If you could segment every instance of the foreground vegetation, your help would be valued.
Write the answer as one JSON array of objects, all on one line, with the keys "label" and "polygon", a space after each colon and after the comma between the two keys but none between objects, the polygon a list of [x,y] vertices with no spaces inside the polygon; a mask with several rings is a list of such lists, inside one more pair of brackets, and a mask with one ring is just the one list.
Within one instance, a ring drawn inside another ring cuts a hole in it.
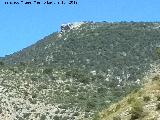
[{"label": "foreground vegetation", "polygon": [[21,119],[36,119],[38,120],[43,118],[50,119],[62,120],[73,119],[91,119],[95,112],[103,108],[108,106],[112,103],[117,101],[127,94],[133,89],[138,86],[130,85],[129,83],[125,86],[121,87],[117,85],[116,81],[106,81],[107,76],[106,75],[87,73],[81,70],[76,69],[72,70],[64,71],[58,71],[52,68],[46,68],[42,67],[34,68],[29,67],[20,65],[21,66],[7,66],[3,65],[0,69],[0,89],[1,97],[0,95],[1,104],[0,104],[2,119],[6,117],[8,118],[12,118],[20,120]]},{"label": "foreground vegetation", "polygon": [[99,113],[95,116],[94,120],[158,120],[160,117],[160,76],[158,75],[157,75],[147,82],[142,89],[133,91],[133,92],[126,97],[123,98],[123,100],[115,104],[114,104],[107,109],[106,109]]}]

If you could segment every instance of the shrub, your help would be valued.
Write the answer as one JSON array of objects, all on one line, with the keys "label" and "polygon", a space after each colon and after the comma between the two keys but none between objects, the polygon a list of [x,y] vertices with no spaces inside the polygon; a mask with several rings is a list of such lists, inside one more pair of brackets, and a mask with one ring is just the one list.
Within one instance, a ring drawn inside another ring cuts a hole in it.
[{"label": "shrub", "polygon": [[43,73],[46,74],[51,74],[53,70],[52,68],[47,68],[43,70]]},{"label": "shrub", "polygon": [[120,120],[122,119],[118,116],[116,116],[112,118],[114,119],[112,120]]},{"label": "shrub", "polygon": [[160,110],[160,103],[158,103],[156,107],[157,107],[156,110]]},{"label": "shrub", "polygon": [[34,99],[30,98],[28,100],[31,102],[29,103],[35,104],[38,102]]},{"label": "shrub", "polygon": [[98,88],[97,91],[99,93],[104,93],[108,90],[106,88],[100,87],[102,88]]},{"label": "shrub", "polygon": [[25,67],[26,65],[26,63],[24,62],[20,62],[19,65]]},{"label": "shrub", "polygon": [[40,119],[41,120],[45,120],[46,119],[46,115],[42,115]]},{"label": "shrub", "polygon": [[157,101],[160,101],[160,96],[157,96]]},{"label": "shrub", "polygon": [[121,105],[119,104],[118,104],[115,109],[115,111],[118,111],[120,109]]},{"label": "shrub", "polygon": [[3,110],[0,106],[0,115],[3,111]]},{"label": "shrub", "polygon": [[56,115],[55,115],[53,119],[56,120],[60,120],[60,117]]},{"label": "shrub", "polygon": [[37,78],[35,77],[31,77],[32,82],[33,81],[37,81]]},{"label": "shrub", "polygon": [[96,113],[93,118],[93,120],[100,120],[100,115],[97,113]]},{"label": "shrub", "polygon": [[4,64],[4,62],[0,61],[0,66],[3,66]]},{"label": "shrub", "polygon": [[73,116],[79,116],[79,114],[80,113],[77,112],[73,113]]},{"label": "shrub", "polygon": [[71,69],[73,70],[68,70],[65,74],[66,77],[69,78],[77,79],[77,81],[85,84],[88,84],[90,80],[90,77],[88,76],[89,75],[84,72],[84,71],[77,69]]},{"label": "shrub", "polygon": [[160,47],[156,48],[156,53],[159,58],[160,56],[160,48],[158,48]]},{"label": "shrub", "polygon": [[130,104],[133,102],[135,102],[135,98],[134,97],[130,97],[127,99],[127,103]]},{"label": "shrub", "polygon": [[87,104],[87,108],[91,109],[95,108],[96,104],[94,101],[88,101]]},{"label": "shrub", "polygon": [[139,101],[137,99],[134,103],[133,101],[132,103],[131,107],[132,105],[131,114],[131,120],[134,120],[139,118],[142,117],[143,110],[142,105],[143,104]]},{"label": "shrub", "polygon": [[147,102],[150,101],[150,97],[148,96],[144,96],[143,99],[143,101]]},{"label": "shrub", "polygon": [[36,93],[32,93],[32,98],[37,98],[37,94]]},{"label": "shrub", "polygon": [[43,89],[47,89],[48,86],[45,84],[41,84],[36,88],[40,91]]},{"label": "shrub", "polygon": [[160,78],[160,76],[158,75],[152,78],[153,81],[158,81]]},{"label": "shrub", "polygon": [[90,80],[87,76],[80,76],[78,79],[79,82],[86,84],[88,84]]},{"label": "shrub", "polygon": [[69,120],[71,118],[69,116],[65,116],[61,119],[64,120]]},{"label": "shrub", "polygon": [[24,118],[28,119],[31,114],[32,113],[24,113],[23,116]]}]

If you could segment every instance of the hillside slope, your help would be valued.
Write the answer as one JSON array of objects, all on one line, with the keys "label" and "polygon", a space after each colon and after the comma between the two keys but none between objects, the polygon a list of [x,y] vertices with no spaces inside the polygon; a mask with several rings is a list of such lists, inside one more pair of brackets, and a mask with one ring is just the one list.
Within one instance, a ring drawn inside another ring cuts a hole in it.
[{"label": "hillside slope", "polygon": [[9,63],[16,63],[23,62],[34,65],[47,65],[62,69],[63,68],[78,68],[92,70],[107,72],[109,68],[110,69],[114,68],[121,69],[128,69],[132,66],[134,70],[136,66],[140,67],[141,71],[147,68],[149,63],[155,60],[157,57],[155,53],[155,49],[160,46],[160,29],[157,27],[160,23],[122,23],[106,23],[101,22],[99,23],[85,23],[75,29],[75,28],[63,30],[60,32],[52,34],[39,41],[35,44],[18,52],[11,55],[5,57],[5,61]]},{"label": "hillside slope", "polygon": [[152,67],[152,64],[156,62],[159,64],[160,52],[160,23],[147,23],[143,22],[139,23],[133,22],[110,23],[104,22],[97,23],[85,22],[84,23],[63,25],[61,31],[52,34],[32,45],[24,49],[13,54],[0,59],[0,114],[3,119],[5,118],[11,120],[15,119],[20,120],[26,119],[29,120],[45,120],[43,119],[52,120],[71,120],[92,119],[92,118],[96,112],[108,107],[121,99],[135,89],[141,88],[143,84],[143,79]]},{"label": "hillside slope", "polygon": [[133,84],[141,79],[150,68],[150,65],[160,58],[157,54],[160,50],[160,27],[159,29],[160,23],[138,22],[140,23],[132,22],[110,23],[104,22],[94,23],[90,22],[86,22],[74,25],[67,24],[66,26],[62,26],[62,32],[54,33],[37,42],[37,43],[31,46],[11,55],[5,57],[4,60],[7,63],[15,64],[19,64],[23,63],[29,66],[51,67],[55,69],[61,70],[72,71],[75,69],[89,73],[99,74],[103,76],[108,76],[108,80],[114,80],[119,81],[122,86],[124,86],[130,82]]},{"label": "hillside slope", "polygon": [[97,113],[97,117],[93,120],[160,120],[160,76],[158,75],[154,77],[146,83],[145,82],[144,87],[139,90],[136,90],[134,91],[122,100],[119,102],[110,106],[108,109],[104,110],[98,114]]}]

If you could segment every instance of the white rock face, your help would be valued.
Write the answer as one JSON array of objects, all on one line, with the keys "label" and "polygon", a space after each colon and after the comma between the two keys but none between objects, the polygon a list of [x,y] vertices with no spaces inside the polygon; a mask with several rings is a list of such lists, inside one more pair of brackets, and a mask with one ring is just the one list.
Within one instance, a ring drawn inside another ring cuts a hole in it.
[{"label": "white rock face", "polygon": [[61,31],[63,32],[67,31],[65,30],[77,29],[83,24],[85,23],[83,22],[75,22],[73,23],[62,24],[61,27]]},{"label": "white rock face", "polygon": [[89,72],[93,75],[96,75],[97,74],[95,70]]}]

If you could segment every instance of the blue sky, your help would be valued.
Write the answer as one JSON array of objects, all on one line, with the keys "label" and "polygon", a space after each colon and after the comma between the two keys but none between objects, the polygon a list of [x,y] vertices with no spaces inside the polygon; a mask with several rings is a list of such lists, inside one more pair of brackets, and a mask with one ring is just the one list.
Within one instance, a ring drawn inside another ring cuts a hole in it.
[{"label": "blue sky", "polygon": [[[63,5],[35,5],[37,4],[31,5],[5,5],[4,2],[7,1],[22,1],[20,0],[1,0],[0,3],[0,56],[4,56],[20,50],[32,44],[46,36],[56,31],[59,31],[61,24],[70,22],[81,21],[106,21],[110,22],[119,21],[160,21],[160,13],[159,15],[160,7],[160,0],[75,0],[79,3],[76,5],[71,5],[67,4]],[[57,2],[62,0],[50,0]],[[64,2],[68,2],[70,0],[64,0]],[[32,2],[35,0],[27,0]],[[43,2],[46,0],[38,0]]]}]

